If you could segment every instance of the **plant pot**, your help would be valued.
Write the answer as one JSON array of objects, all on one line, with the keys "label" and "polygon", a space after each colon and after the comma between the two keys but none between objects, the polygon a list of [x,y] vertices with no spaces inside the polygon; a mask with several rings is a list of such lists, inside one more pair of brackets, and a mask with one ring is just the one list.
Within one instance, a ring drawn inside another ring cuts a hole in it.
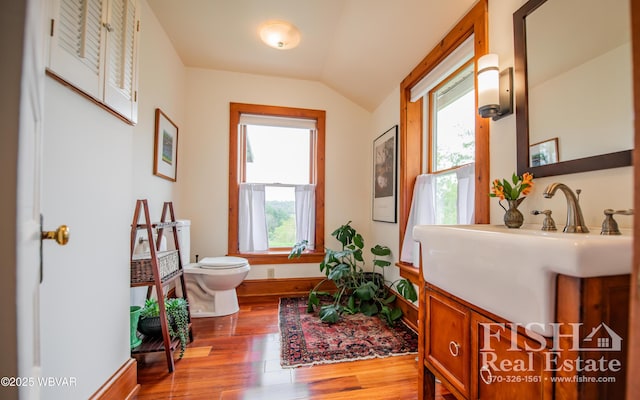
[{"label": "plant pot", "polygon": [[160,317],[148,317],[144,318],[140,318],[138,325],[138,331],[146,336],[153,337],[161,337],[162,333],[160,321]]},{"label": "plant pot", "polygon": [[378,287],[379,288],[378,292],[378,296],[384,297],[386,293],[386,289],[383,275],[381,273],[375,272],[364,272],[363,275],[367,281],[371,281],[375,283]]},{"label": "plant pot", "polygon": [[137,328],[141,310],[141,306],[130,306],[130,348],[133,349],[141,344],[141,339],[137,335]]},{"label": "plant pot", "polygon": [[[138,331],[146,336],[157,338],[162,338],[162,329],[159,315],[156,317],[152,317],[140,318],[138,325]],[[169,318],[169,324],[171,321]]]}]

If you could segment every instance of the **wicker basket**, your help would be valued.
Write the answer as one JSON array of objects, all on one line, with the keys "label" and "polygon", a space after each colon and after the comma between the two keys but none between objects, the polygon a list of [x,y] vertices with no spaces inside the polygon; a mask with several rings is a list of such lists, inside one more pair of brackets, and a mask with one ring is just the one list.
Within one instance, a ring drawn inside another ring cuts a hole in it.
[{"label": "wicker basket", "polygon": [[[150,254],[146,252],[145,254],[135,255],[134,256],[131,262],[131,283],[154,282],[154,274]],[[179,266],[178,251],[176,250],[169,251],[157,252],[159,270],[162,281],[163,280],[178,271]]]}]

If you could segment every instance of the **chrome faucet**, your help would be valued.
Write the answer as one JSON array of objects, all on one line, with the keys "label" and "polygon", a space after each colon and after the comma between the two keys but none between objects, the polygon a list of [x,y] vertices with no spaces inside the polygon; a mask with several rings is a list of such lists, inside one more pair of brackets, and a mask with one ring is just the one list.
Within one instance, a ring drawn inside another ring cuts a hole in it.
[{"label": "chrome faucet", "polygon": [[[564,184],[555,182],[551,184],[544,189],[543,196],[546,198],[550,198],[554,196],[555,192],[559,189],[562,191],[566,198],[567,202],[567,215],[566,224],[563,230],[566,233],[588,233],[589,229],[585,225],[578,198],[570,188]],[[576,190],[579,196],[580,190]]]}]

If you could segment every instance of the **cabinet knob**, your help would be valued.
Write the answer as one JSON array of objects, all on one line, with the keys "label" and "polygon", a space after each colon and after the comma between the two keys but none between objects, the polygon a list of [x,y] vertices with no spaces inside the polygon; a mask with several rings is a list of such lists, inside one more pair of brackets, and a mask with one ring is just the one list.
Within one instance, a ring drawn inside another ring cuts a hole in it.
[{"label": "cabinet knob", "polygon": [[450,341],[449,346],[449,350],[450,354],[454,357],[458,357],[460,353],[460,345],[457,343],[453,341]]},{"label": "cabinet knob", "polygon": [[486,365],[484,365],[480,368],[479,373],[480,377],[484,383],[488,385],[492,384],[493,381],[493,377],[490,368]]},{"label": "cabinet knob", "polygon": [[54,240],[60,245],[65,245],[68,243],[70,235],[69,228],[65,225],[60,225],[56,231],[41,231],[41,239],[44,240],[50,240],[48,239]]}]

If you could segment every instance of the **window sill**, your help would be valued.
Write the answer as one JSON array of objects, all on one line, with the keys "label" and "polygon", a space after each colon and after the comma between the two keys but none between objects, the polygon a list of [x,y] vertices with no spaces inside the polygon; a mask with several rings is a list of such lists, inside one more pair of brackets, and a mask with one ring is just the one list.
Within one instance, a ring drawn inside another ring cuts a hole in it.
[{"label": "window sill", "polygon": [[325,253],[323,252],[306,252],[295,258],[289,259],[288,257],[290,252],[288,249],[283,251],[271,251],[247,253],[233,253],[228,255],[233,256],[246,258],[250,264],[258,265],[263,264],[285,264],[308,263],[313,263],[320,262],[324,259]]},{"label": "window sill", "polygon": [[416,267],[412,264],[403,262],[399,262],[395,264],[400,270],[400,276],[407,279],[414,284],[419,285],[420,276],[419,275],[420,272],[418,267]]}]

